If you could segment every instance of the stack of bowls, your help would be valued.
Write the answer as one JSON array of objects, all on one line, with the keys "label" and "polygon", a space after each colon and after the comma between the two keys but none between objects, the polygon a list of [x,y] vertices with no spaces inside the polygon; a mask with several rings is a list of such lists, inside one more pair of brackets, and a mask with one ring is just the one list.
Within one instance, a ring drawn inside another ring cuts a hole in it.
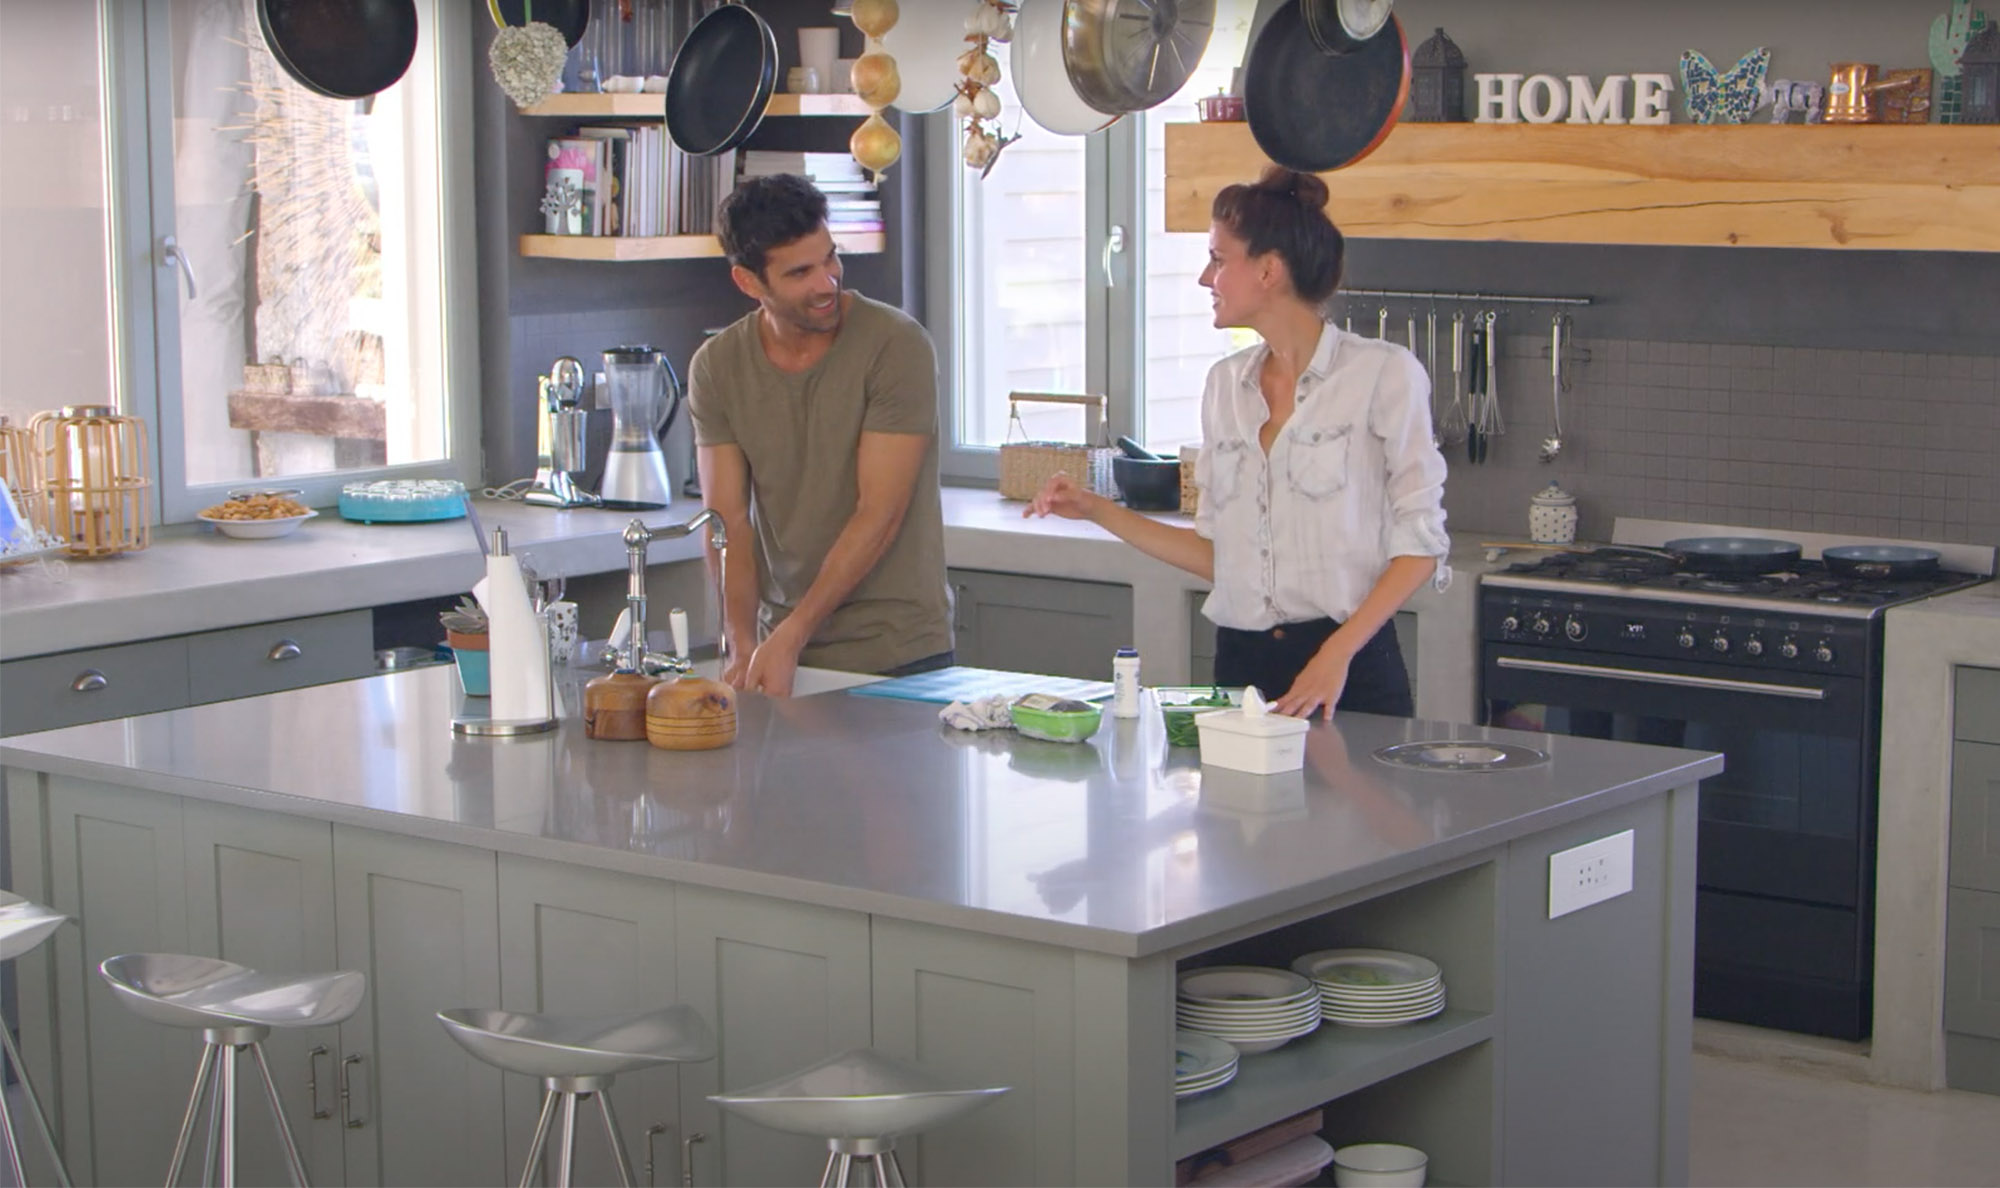
[{"label": "stack of bowls", "polygon": [[1309,979],[1287,970],[1248,966],[1218,966],[1184,972],[1178,980],[1177,1027],[1224,1040],[1243,1054],[1267,1052],[1316,1029],[1320,1021],[1320,993]]},{"label": "stack of bowls", "polygon": [[1318,989],[1322,1018],[1349,1027],[1390,1027],[1432,1017],[1444,1009],[1446,997],[1440,969],[1432,960],[1412,954],[1380,949],[1333,949],[1306,954],[1293,962],[1293,970],[1311,979]]},{"label": "stack of bowls", "polygon": [[1175,1036],[1175,1098],[1189,1097],[1224,1085],[1234,1078],[1238,1069],[1239,1057],[1237,1050],[1229,1043],[1198,1032],[1177,1029]]}]

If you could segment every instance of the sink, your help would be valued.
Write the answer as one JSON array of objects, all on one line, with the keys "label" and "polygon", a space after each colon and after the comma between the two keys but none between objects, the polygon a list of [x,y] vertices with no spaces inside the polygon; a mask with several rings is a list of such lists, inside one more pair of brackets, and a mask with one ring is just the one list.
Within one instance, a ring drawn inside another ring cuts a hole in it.
[{"label": "sink", "polygon": [[1485,772],[1522,769],[1546,764],[1550,758],[1546,752],[1524,745],[1480,739],[1441,739],[1399,743],[1377,749],[1372,754],[1381,762],[1417,770],[1436,772]]},{"label": "sink", "polygon": [[[802,666],[795,673],[793,696],[798,697],[845,689],[883,679],[876,675]],[[579,652],[578,662],[573,667],[589,674],[579,679],[584,680],[607,670],[595,660],[602,653],[603,641],[592,640],[584,644]],[[718,660],[711,658],[694,662],[693,675],[719,680],[720,665]],[[658,640],[659,645],[664,647],[664,640]]]}]

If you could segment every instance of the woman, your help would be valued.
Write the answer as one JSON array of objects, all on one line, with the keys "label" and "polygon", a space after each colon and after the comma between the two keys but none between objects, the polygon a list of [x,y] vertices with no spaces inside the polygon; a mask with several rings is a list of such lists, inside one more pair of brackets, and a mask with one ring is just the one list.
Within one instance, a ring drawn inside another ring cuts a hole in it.
[{"label": "woman", "polygon": [[1321,178],[1273,166],[1255,183],[1226,186],[1213,201],[1209,260],[1199,280],[1212,294],[1215,326],[1251,328],[1263,341],[1220,360],[1209,372],[1202,405],[1203,441],[1196,468],[1200,505],[1193,530],[1158,522],[1085,490],[1067,475],[1053,476],[1023,514],[1090,519],[1150,555],[1214,582],[1203,612],[1218,625],[1216,682],[1282,692],[1275,708],[1300,717],[1339,709],[1411,717],[1413,699],[1391,620],[1398,608],[1440,569],[1449,546],[1441,500],[1446,467],[1431,438],[1428,378],[1405,347],[1341,331],[1321,315],[1340,278],[1345,241],[1324,213],[1329,191]]}]

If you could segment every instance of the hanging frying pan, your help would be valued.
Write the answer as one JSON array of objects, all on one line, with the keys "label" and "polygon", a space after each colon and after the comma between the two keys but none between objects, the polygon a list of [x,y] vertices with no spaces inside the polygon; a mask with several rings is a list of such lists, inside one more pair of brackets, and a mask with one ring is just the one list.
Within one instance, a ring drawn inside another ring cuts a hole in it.
[{"label": "hanging frying pan", "polygon": [[738,146],[756,130],[772,95],[778,73],[778,49],[774,31],[759,15],[737,2],[710,11],[695,24],[679,48],[670,67],[664,101],[666,126],[673,143],[692,156],[712,156]]},{"label": "hanging frying pan", "polygon": [[1940,556],[1938,551],[1920,547],[1880,545],[1832,546],[1823,550],[1822,559],[1830,572],[1842,576],[1869,579],[1898,580],[1928,576],[1939,570]]},{"label": "hanging frying pan", "polygon": [[1698,537],[1670,540],[1664,545],[1665,550],[1681,557],[1684,567],[1692,572],[1718,576],[1746,576],[1787,570],[1799,561],[1803,549],[1796,542],[1748,537]]},{"label": "hanging frying pan", "polygon": [[1305,31],[1299,0],[1289,0],[1273,12],[1258,36],[1245,67],[1245,117],[1260,149],[1275,163],[1302,172],[1322,172],[1347,166],[1367,156],[1391,133],[1407,98],[1410,80],[1409,53],[1400,23],[1393,16],[1378,34],[1347,55],[1326,55]]},{"label": "hanging frying pan", "polygon": [[1169,99],[1185,85],[1205,52],[1214,22],[1215,0],[1063,0],[1062,39],[1064,64],[1077,94],[1092,108],[1113,116],[1149,109]]},{"label": "hanging frying pan", "polygon": [[393,86],[406,72],[416,49],[418,27],[415,0],[258,0],[258,21],[268,48],[281,67],[301,85],[318,94],[335,99],[362,99]]},{"label": "hanging frying pan", "polygon": [[1359,48],[1385,25],[1389,18],[1393,0],[1300,0],[1301,13],[1307,33],[1322,50],[1331,54],[1347,54]]},{"label": "hanging frying pan", "polygon": [[589,0],[486,0],[489,11],[496,25],[502,27],[515,27],[530,23],[528,8],[532,5],[532,19],[552,26],[560,32],[569,46],[575,47],[589,24]]}]

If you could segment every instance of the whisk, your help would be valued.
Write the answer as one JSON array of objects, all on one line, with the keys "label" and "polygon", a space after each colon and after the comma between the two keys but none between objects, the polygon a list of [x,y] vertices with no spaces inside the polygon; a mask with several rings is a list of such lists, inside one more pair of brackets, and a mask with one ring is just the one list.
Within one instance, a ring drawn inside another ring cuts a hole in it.
[{"label": "whisk", "polygon": [[1465,346],[1466,314],[1461,310],[1454,313],[1452,328],[1451,362],[1452,378],[1452,396],[1438,429],[1438,434],[1443,443],[1450,445],[1462,444],[1466,439],[1469,431],[1464,388],[1466,365]]}]

